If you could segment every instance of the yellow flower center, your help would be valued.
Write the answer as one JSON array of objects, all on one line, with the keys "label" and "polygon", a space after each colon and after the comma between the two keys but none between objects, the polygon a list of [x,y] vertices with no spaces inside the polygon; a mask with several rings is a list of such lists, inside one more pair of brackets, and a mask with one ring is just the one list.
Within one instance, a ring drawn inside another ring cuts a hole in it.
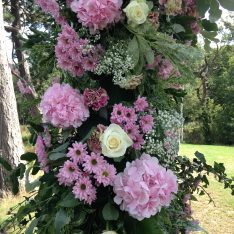
[{"label": "yellow flower center", "polygon": [[108,141],[108,144],[110,149],[114,149],[118,148],[121,142],[120,139],[116,138],[118,137],[112,136],[111,136]]}]

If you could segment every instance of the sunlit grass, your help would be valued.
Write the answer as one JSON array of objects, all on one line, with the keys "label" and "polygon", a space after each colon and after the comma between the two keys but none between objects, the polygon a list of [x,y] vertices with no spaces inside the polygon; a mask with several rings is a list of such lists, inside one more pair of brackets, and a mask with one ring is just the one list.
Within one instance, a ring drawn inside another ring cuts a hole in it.
[{"label": "sunlit grass", "polygon": [[[197,196],[198,201],[192,203],[193,211],[193,217],[201,221],[201,226],[211,234],[234,234],[234,196],[230,195],[230,190],[224,190],[223,185],[215,180],[213,176],[209,176],[210,185],[207,191],[213,199],[216,206],[213,205],[213,203],[208,204],[209,200],[208,196]],[[204,154],[208,163],[213,166],[214,161],[219,162],[223,162],[226,168],[228,176],[234,176],[234,147],[222,146],[199,145],[181,144],[180,155],[185,155],[191,158],[194,156],[195,151],[198,151]]]}]

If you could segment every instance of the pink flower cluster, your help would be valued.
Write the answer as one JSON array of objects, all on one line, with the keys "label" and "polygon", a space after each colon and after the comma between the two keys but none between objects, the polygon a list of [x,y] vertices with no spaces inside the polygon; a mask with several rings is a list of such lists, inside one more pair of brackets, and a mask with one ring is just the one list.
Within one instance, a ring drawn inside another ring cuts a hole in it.
[{"label": "pink flower cluster", "polygon": [[101,88],[97,89],[92,89],[86,88],[84,91],[83,95],[84,97],[84,101],[87,106],[91,108],[95,111],[97,111],[101,109],[102,107],[106,106],[107,103],[109,99],[109,97],[105,89]]},{"label": "pink flower cluster", "polygon": [[70,127],[78,127],[82,125],[82,122],[86,120],[89,116],[89,110],[85,105],[83,96],[76,90],[71,87],[71,86],[67,84],[62,84],[56,83],[49,87],[43,96],[40,105],[42,111],[43,117],[43,121],[51,123],[53,126],[65,128]]},{"label": "pink flower cluster", "polygon": [[171,62],[167,59],[163,59],[161,55],[157,55],[153,64],[146,65],[148,69],[153,69],[157,67],[158,69],[157,75],[163,79],[164,80],[166,80],[173,76],[176,77],[180,77],[181,75],[179,71],[174,69],[174,68]]},{"label": "pink flower cluster", "polygon": [[78,0],[80,1],[74,0],[71,4],[71,9],[76,13],[79,20],[83,25],[89,28],[91,32],[96,32],[97,30],[101,30],[105,28],[109,25],[113,23],[118,22],[121,18],[121,12],[122,0]]},{"label": "pink flower cluster", "polygon": [[185,9],[184,10],[187,15],[191,16],[196,17],[198,18],[198,14],[196,4],[196,0],[184,0]]},{"label": "pink flower cluster", "polygon": [[195,22],[192,22],[190,26],[191,26],[191,29],[194,34],[196,34],[200,33],[201,30],[199,25],[197,21],[193,21]]},{"label": "pink flower cluster", "polygon": [[24,95],[28,94],[32,94],[32,91],[30,87],[26,85],[27,84],[19,79],[17,82],[17,85],[21,94]]},{"label": "pink flower cluster", "polygon": [[132,107],[127,107],[122,104],[122,103],[114,105],[113,110],[111,114],[111,123],[114,123],[120,125],[134,142],[133,147],[135,149],[140,151],[141,147],[144,143],[144,134],[145,134],[149,133],[152,129],[154,124],[154,120],[152,115],[147,113],[149,105],[145,97],[138,97],[134,104],[134,108]]},{"label": "pink flower cluster", "polygon": [[114,180],[116,176],[116,170],[114,166],[110,164],[98,153],[91,152],[90,156],[88,153],[86,144],[75,142],[68,150],[67,156],[68,156],[70,160],[67,160],[64,164],[59,170],[57,177],[60,185],[69,186],[73,186],[73,193],[75,197],[89,204],[96,200],[96,188],[91,181],[95,180],[96,187],[102,185],[105,187],[113,184]]},{"label": "pink flower cluster", "polygon": [[36,2],[42,9],[45,13],[48,13],[52,15],[56,21],[57,23],[62,25],[66,24],[66,22],[65,18],[61,16],[59,11],[60,9],[59,5],[56,0],[36,0]]},{"label": "pink flower cluster", "polygon": [[94,71],[103,53],[103,49],[100,45],[92,46],[87,39],[83,39],[79,38],[76,32],[68,25],[64,25],[62,31],[59,35],[57,44],[55,48],[55,52],[57,60],[58,66],[62,69],[69,72],[74,76],[78,76],[80,77],[84,75],[85,71]]},{"label": "pink flower cluster", "polygon": [[42,169],[45,173],[48,173],[49,171],[49,167],[47,165],[48,162],[47,155],[44,142],[42,136],[38,135],[35,146],[35,153],[37,154],[38,158],[38,160]]},{"label": "pink flower cluster", "polygon": [[177,182],[177,178],[171,170],[167,170],[159,164],[157,159],[146,154],[143,154],[140,159],[137,159],[131,163],[127,163],[126,167],[123,173],[119,173],[116,177],[114,184],[114,191],[116,195],[114,199],[115,203],[120,204],[120,209],[129,212],[130,215],[140,221],[153,215],[160,211],[161,207],[165,206],[169,206],[171,201],[174,198],[173,193],[177,193],[178,187]]}]

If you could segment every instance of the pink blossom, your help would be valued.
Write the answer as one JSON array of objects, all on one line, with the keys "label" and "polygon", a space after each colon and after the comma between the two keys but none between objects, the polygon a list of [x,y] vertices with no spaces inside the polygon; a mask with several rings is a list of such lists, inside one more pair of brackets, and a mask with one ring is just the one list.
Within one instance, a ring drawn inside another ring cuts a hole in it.
[{"label": "pink blossom", "polygon": [[92,108],[93,110],[97,111],[103,107],[106,106],[109,99],[109,95],[108,97],[106,90],[102,88],[96,89],[92,89],[86,88],[84,91],[83,96],[84,94],[84,101],[87,106]]},{"label": "pink blossom", "polygon": [[142,97],[138,96],[138,98],[134,103],[134,107],[137,112],[144,112],[149,106],[148,102],[147,101],[146,97]]},{"label": "pink blossom", "polygon": [[45,148],[45,147],[42,136],[38,135],[35,146],[35,153],[37,154],[38,158],[38,160],[42,169],[45,173],[48,173],[49,171],[49,167],[47,165],[48,162],[47,155]]},{"label": "pink blossom", "polygon": [[77,90],[73,89],[70,85],[66,84],[60,84],[56,83],[49,87],[43,96],[40,105],[42,111],[43,117],[43,122],[50,123],[56,127],[60,127],[64,128],[71,127],[78,127],[82,125],[82,122],[86,121],[89,116],[89,109],[85,106],[83,97]]},{"label": "pink blossom", "polygon": [[86,156],[84,160],[83,166],[84,170],[85,171],[89,173],[98,173],[101,169],[102,171],[103,166],[106,162],[100,154],[96,154],[92,152],[90,156]]},{"label": "pink blossom", "polygon": [[44,130],[43,141],[45,145],[47,148],[51,147],[51,137],[50,133],[47,126],[46,128],[45,126]]},{"label": "pink blossom", "polygon": [[32,94],[32,89],[28,86],[27,86],[25,82],[24,82],[19,79],[17,82],[17,85],[21,94],[23,95],[28,94]]},{"label": "pink blossom", "polygon": [[152,115],[144,115],[146,116],[142,116],[140,119],[140,126],[143,132],[144,133],[148,133],[152,130],[154,123],[154,119]]},{"label": "pink blossom", "polygon": [[145,142],[144,141],[143,135],[141,134],[137,134],[135,137],[135,139],[133,139],[134,145],[133,143],[133,148],[137,150],[140,150],[142,146],[142,144],[143,146]]},{"label": "pink blossom", "polygon": [[97,30],[101,30],[105,28],[109,25],[119,21],[121,18],[121,12],[122,0],[78,0],[80,1],[74,0],[71,4],[71,9],[76,13],[79,20],[83,25],[89,28],[91,32],[96,32]]},{"label": "pink blossom", "polygon": [[116,176],[116,169],[113,165],[106,163],[99,169],[101,170],[98,170],[94,177],[97,181],[99,184],[103,184],[104,187],[111,185],[113,185],[114,180]]},{"label": "pink blossom", "polygon": [[103,49],[100,45],[92,46],[87,39],[83,39],[79,38],[75,30],[68,25],[63,25],[62,31],[59,35],[57,44],[55,48],[55,52],[58,66],[62,69],[69,72],[71,75],[76,76],[82,77],[86,71],[93,71],[96,67],[103,53]]},{"label": "pink blossom", "polygon": [[69,147],[68,150],[67,156],[71,158],[70,159],[76,163],[80,163],[82,164],[85,160],[85,159],[88,155],[87,149],[87,145],[82,143],[81,143],[76,142],[72,144],[72,147]]},{"label": "pink blossom", "polygon": [[192,22],[190,26],[191,26],[191,29],[194,34],[196,34],[200,33],[200,28],[198,23],[196,22],[198,21],[193,21],[195,22]]},{"label": "pink blossom", "polygon": [[96,190],[94,186],[93,186],[91,181],[88,177],[82,176],[76,182],[74,186],[72,191],[76,198],[89,204],[96,200]]},{"label": "pink blossom", "polygon": [[136,140],[136,136],[140,135],[139,134],[139,126],[135,124],[130,122],[131,123],[127,123],[124,127],[124,130],[129,136],[132,140]]},{"label": "pink blossom", "polygon": [[166,80],[173,74],[174,68],[172,64],[168,59],[163,59],[165,60],[162,60],[159,66],[158,77],[159,75],[162,79]]},{"label": "pink blossom", "polygon": [[124,172],[118,174],[114,182],[114,191],[116,195],[114,199],[115,203],[120,204],[120,209],[126,211],[133,217],[140,221],[144,219],[144,218],[148,218],[154,215],[160,211],[161,207],[169,206],[171,201],[174,197],[173,193],[177,193],[178,187],[177,182],[177,178],[171,170],[167,170],[159,164],[157,159],[146,154],[143,154],[140,159],[137,159],[131,163],[127,162]]},{"label": "pink blossom", "polygon": [[68,161],[65,162],[63,166],[59,169],[59,173],[57,175],[58,180],[60,185],[69,186],[71,186],[73,182],[77,180],[81,174],[80,170],[79,169],[75,163],[68,160]]},{"label": "pink blossom", "polygon": [[115,104],[113,108],[113,110],[111,114],[111,123],[122,124],[125,120],[125,108],[127,108],[123,106],[121,102],[120,104]]},{"label": "pink blossom", "polygon": [[124,121],[127,123],[135,123],[137,120],[137,116],[135,112],[134,108],[129,108],[125,107],[124,110]]}]

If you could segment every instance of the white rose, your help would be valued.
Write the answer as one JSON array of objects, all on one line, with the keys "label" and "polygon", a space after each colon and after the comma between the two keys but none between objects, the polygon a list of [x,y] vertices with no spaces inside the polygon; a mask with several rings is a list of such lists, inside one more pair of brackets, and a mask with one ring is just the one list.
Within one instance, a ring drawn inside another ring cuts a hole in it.
[{"label": "white rose", "polygon": [[114,231],[105,231],[103,232],[101,233],[103,234],[118,234]]},{"label": "white rose", "polygon": [[114,158],[122,156],[125,154],[127,148],[133,144],[133,142],[129,136],[127,134],[119,125],[115,124],[111,124],[104,132],[100,137],[102,151],[103,155],[112,158]]},{"label": "white rose", "polygon": [[133,25],[133,26],[141,24],[143,24],[146,20],[150,10],[148,5],[146,4],[145,0],[132,0],[123,11],[126,13],[128,19],[128,23]]}]

